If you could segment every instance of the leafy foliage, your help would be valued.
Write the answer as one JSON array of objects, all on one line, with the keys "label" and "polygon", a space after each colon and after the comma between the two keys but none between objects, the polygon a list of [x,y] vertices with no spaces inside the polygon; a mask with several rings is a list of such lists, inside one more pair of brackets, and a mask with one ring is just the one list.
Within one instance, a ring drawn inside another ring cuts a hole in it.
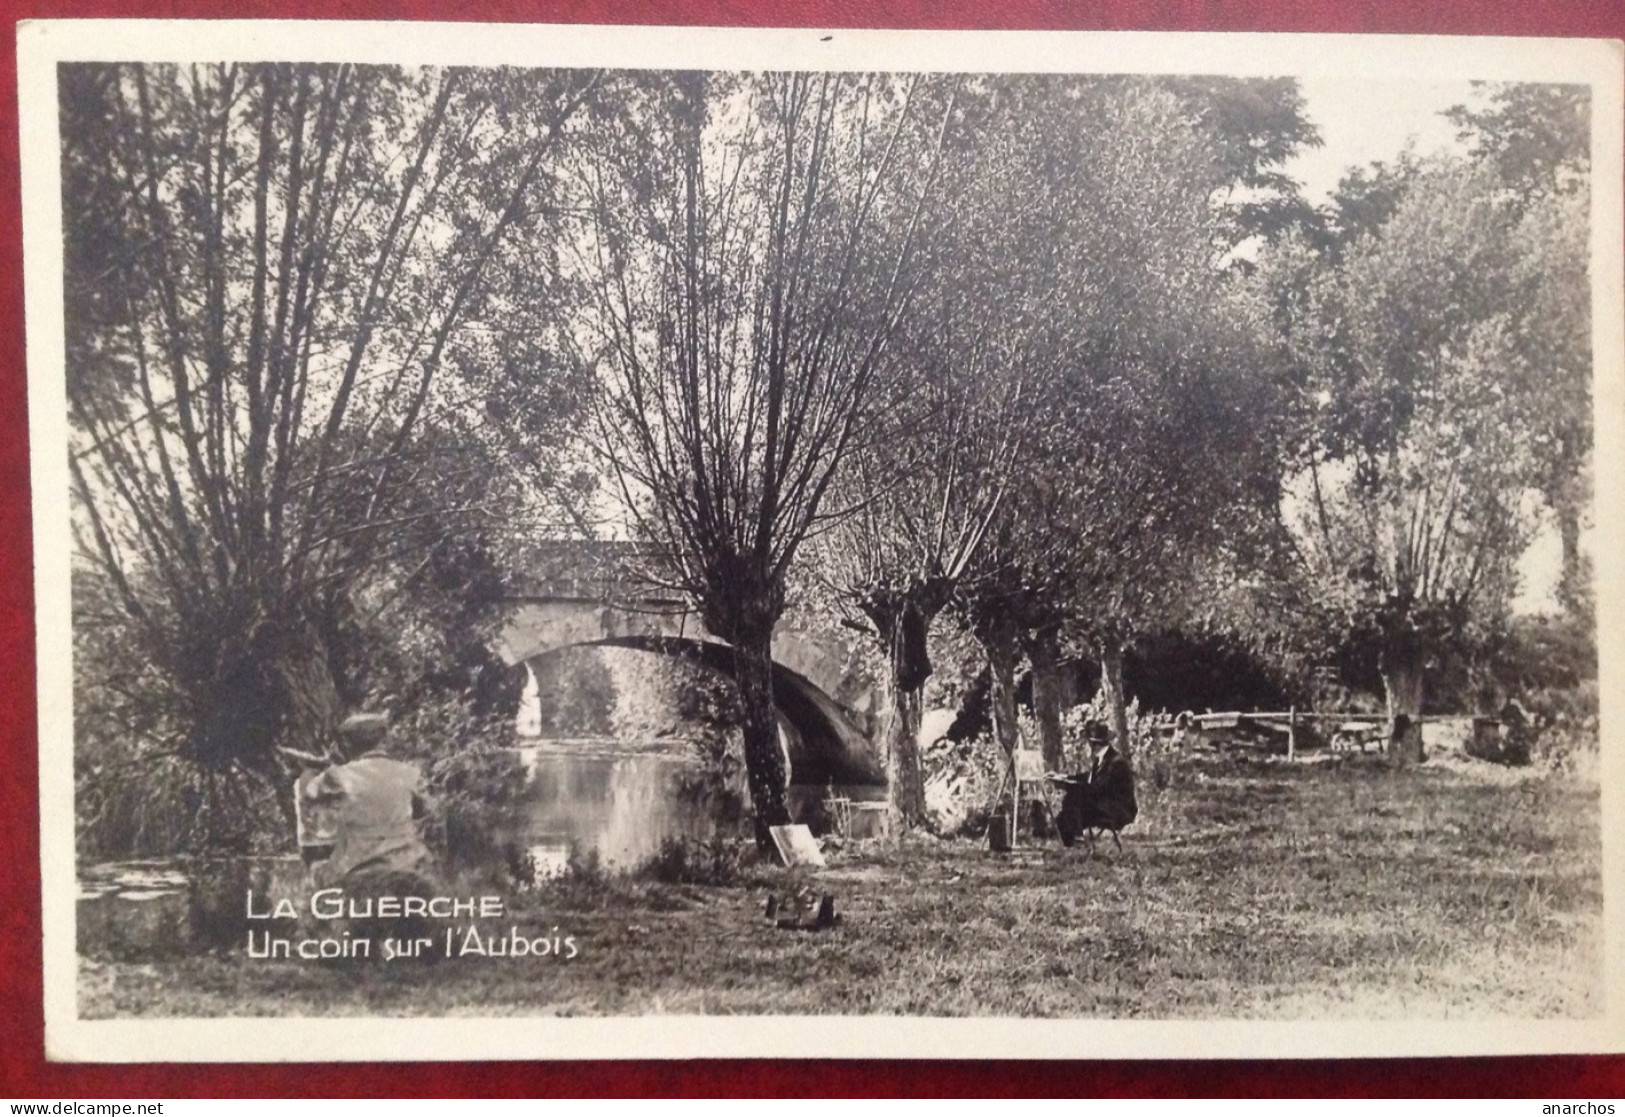
[{"label": "leafy foliage", "polygon": [[1538,230],[1578,237],[1585,223],[1511,206],[1495,176],[1472,162],[1439,160],[1411,166],[1401,196],[1378,229],[1357,234],[1338,254],[1318,256],[1290,242],[1269,265],[1295,308],[1286,315],[1288,342],[1306,370],[1300,396],[1306,435],[1295,483],[1297,550],[1316,589],[1311,597],[1325,632],[1379,667],[1390,690],[1391,709],[1414,714],[1421,708],[1421,673],[1444,656],[1463,653],[1505,614],[1516,587],[1515,563],[1539,523],[1527,495],[1540,487],[1551,456],[1540,434],[1550,398],[1545,355],[1527,349],[1525,325],[1536,307],[1583,296],[1577,274],[1549,264],[1572,256]]},{"label": "leafy foliage", "polygon": [[[475,702],[489,705],[502,686],[477,654],[493,568],[481,539],[496,505],[525,482],[495,467],[495,447],[469,434],[464,405],[482,368],[463,342],[470,320],[489,306],[484,278],[497,250],[521,225],[555,143],[594,82],[578,72],[467,72],[348,66],[70,64],[61,71],[70,458],[76,555],[97,612],[118,614],[119,645],[85,669],[116,674],[119,655],[150,664],[143,694],[124,698],[144,736],[127,745],[134,755],[182,765],[207,801],[198,818],[241,817],[261,792],[292,775],[281,748],[317,753],[345,704],[399,690],[416,665],[430,686],[449,685],[445,671],[482,673]],[[409,603],[443,604],[457,597],[448,631],[437,632]],[[388,668],[375,670],[382,650],[404,634]]]},{"label": "leafy foliage", "polygon": [[534,882],[534,866],[523,838],[523,816],[528,775],[518,755],[509,749],[463,747],[442,754],[428,769],[427,779],[440,821],[437,852],[454,874],[511,892],[524,889]]},{"label": "leafy foliage", "polygon": [[727,838],[718,837],[709,839],[668,838],[663,841],[659,852],[638,868],[637,874],[666,884],[688,884],[718,887],[737,884],[744,875],[758,863],[757,853],[750,844]]},{"label": "leafy foliage", "polygon": [[[650,581],[681,593],[737,652],[736,690],[689,689],[684,715],[701,723],[700,766],[684,791],[727,819],[741,808],[735,729],[759,827],[786,817],[769,643],[795,597],[866,632],[890,671],[885,728],[895,804],[906,822],[924,818],[928,769],[916,739],[946,617],[981,643],[998,747],[1015,745],[1017,664],[1029,660],[1037,734],[1052,760],[1065,759],[1063,663],[1097,661],[1120,748],[1147,747],[1126,697],[1125,652],[1173,633],[1272,661],[1278,681],[1332,661],[1351,685],[1385,684],[1394,711],[1420,711],[1427,678],[1449,702],[1484,688],[1582,694],[1594,665],[1590,574],[1578,550],[1590,496],[1589,105],[1578,87],[1493,85],[1452,113],[1467,153],[1351,170],[1328,208],[1311,213],[1284,168],[1316,136],[1295,81],[1192,77],[417,70],[359,66],[68,64],[60,80],[81,835],[89,851],[275,845],[292,765],[317,760],[337,715],[364,702],[391,708],[402,740],[459,802],[492,796],[492,819],[465,810],[469,844],[502,830],[511,774],[498,759],[520,680],[490,652],[525,534],[635,534],[653,542]],[[1537,634],[1511,616],[1518,553],[1550,522],[1564,541],[1566,629]],[[571,692],[593,733],[621,729],[603,678]]]},{"label": "leafy foliage", "polygon": [[585,292],[576,340],[579,361],[598,374],[597,424],[604,460],[639,531],[662,546],[672,568],[664,574],[693,601],[710,631],[737,646],[745,754],[761,844],[768,824],[785,821],[783,768],[772,707],[768,643],[785,607],[789,566],[819,519],[834,472],[861,435],[913,276],[910,250],[932,174],[931,144],[941,136],[939,81],[876,75],[810,74],[743,75],[680,73],[626,85],[627,114],[606,122],[577,182],[580,208],[588,214],[570,267]]},{"label": "leafy foliage", "polygon": [[[1035,652],[1060,633],[1109,659],[1118,678],[1122,646],[1137,626],[1166,623],[1197,608],[1200,590],[1214,581],[1194,575],[1213,551],[1263,537],[1274,514],[1280,430],[1272,361],[1263,341],[1263,309],[1219,264],[1236,234],[1234,214],[1213,199],[1231,187],[1268,185],[1271,159],[1240,160],[1227,133],[1190,108],[1196,87],[1114,79],[1073,91],[1071,97],[1020,104],[1014,119],[990,130],[992,145],[1011,145],[993,196],[1031,198],[1011,262],[1032,301],[1014,315],[1021,354],[1037,370],[1027,402],[1044,420],[1023,434],[1019,492],[1006,504],[961,598],[967,620],[994,657],[1009,662],[1024,639]],[[1311,138],[1305,127],[1282,141],[1284,151]],[[1009,668],[995,665],[996,691]]]}]

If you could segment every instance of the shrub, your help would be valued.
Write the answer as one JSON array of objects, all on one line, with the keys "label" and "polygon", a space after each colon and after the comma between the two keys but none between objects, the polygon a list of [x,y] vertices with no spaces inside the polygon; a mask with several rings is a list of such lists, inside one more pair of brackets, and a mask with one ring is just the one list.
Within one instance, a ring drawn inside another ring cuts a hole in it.
[{"label": "shrub", "polygon": [[572,842],[564,867],[556,874],[538,879],[528,891],[523,902],[542,908],[571,908],[592,909],[626,903],[633,888],[629,874],[615,871],[605,865],[596,848],[586,848],[577,842]]},{"label": "shrub", "polygon": [[737,828],[748,816],[748,802],[740,743],[735,734],[703,729],[699,737],[692,742],[692,752],[698,763],[692,767],[683,769],[676,778],[675,791],[682,800],[698,808],[713,822],[723,828]]},{"label": "shrub", "polygon": [[950,833],[943,833],[943,837],[961,837],[979,840],[987,836],[988,828],[994,813],[990,803],[978,803],[969,806],[955,829]]},{"label": "shrub", "polygon": [[668,837],[662,842],[659,852],[638,868],[637,875],[665,883],[728,886],[738,883],[755,859],[754,846],[741,841],[718,837],[699,839],[688,837]]},{"label": "shrub", "polygon": [[676,712],[690,734],[692,753],[698,765],[679,774],[676,792],[687,802],[701,809],[718,827],[735,828],[749,819],[748,789],[739,724],[738,694],[726,681],[702,671],[692,671],[683,678],[676,694]]},{"label": "shrub", "polygon": [[82,858],[92,861],[178,855],[237,855],[285,851],[292,845],[294,833],[283,808],[291,804],[291,778],[287,789],[275,788],[265,781],[239,772],[211,773],[176,757],[130,747],[106,759],[75,758],[77,850]]},{"label": "shrub", "polygon": [[983,734],[959,742],[944,738],[927,747],[922,757],[926,786],[930,827],[941,836],[978,836],[985,833],[993,797],[1007,762],[1002,751],[989,735]]},{"label": "shrub", "polygon": [[439,825],[430,825],[430,843],[453,874],[477,880],[505,890],[523,889],[534,883],[535,870],[528,846],[522,839],[524,799],[529,780],[525,766],[517,753],[508,749],[477,748],[444,757],[431,765],[426,780],[436,804]]},{"label": "shrub", "polygon": [[1571,687],[1550,687],[1529,692],[1526,704],[1533,721],[1532,762],[1538,766],[1567,771],[1595,759],[1599,750],[1598,689],[1593,679]]},{"label": "shrub", "polygon": [[564,870],[558,879],[567,885],[589,888],[598,888],[608,885],[611,874],[603,863],[599,850],[595,848],[583,849],[579,842],[572,842]]}]

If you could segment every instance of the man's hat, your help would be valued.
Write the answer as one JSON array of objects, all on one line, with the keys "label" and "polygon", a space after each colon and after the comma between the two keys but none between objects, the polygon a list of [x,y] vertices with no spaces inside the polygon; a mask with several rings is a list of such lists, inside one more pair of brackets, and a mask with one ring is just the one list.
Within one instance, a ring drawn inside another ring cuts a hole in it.
[{"label": "man's hat", "polygon": [[388,728],[389,718],[387,714],[375,712],[353,714],[345,718],[339,728],[339,733],[347,739],[371,742],[380,739]]}]

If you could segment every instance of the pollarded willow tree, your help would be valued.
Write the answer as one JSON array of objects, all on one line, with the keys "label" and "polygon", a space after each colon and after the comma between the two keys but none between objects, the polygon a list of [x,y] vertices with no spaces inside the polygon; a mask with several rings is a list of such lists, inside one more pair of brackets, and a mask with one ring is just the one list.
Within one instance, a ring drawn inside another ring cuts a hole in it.
[{"label": "pollarded willow tree", "polygon": [[1592,430],[1590,304],[1586,279],[1590,160],[1590,94],[1585,86],[1510,83],[1485,87],[1483,102],[1477,107],[1458,106],[1447,114],[1460,128],[1474,158],[1494,175],[1530,249],[1520,254],[1522,272],[1511,280],[1529,291],[1513,335],[1523,363],[1546,369],[1546,403],[1529,432],[1545,470],[1538,488],[1555,519],[1562,548],[1562,580],[1557,590],[1567,608],[1585,614],[1591,597],[1590,574],[1581,554],[1580,537],[1590,515]]},{"label": "pollarded willow tree", "polygon": [[360,655],[360,628],[400,594],[379,583],[422,575],[455,582],[462,561],[443,552],[446,534],[491,498],[491,472],[448,423],[481,363],[465,350],[465,325],[484,299],[491,261],[531,215],[564,131],[597,80],[586,72],[433,71],[340,65],[71,65],[60,70],[72,513],[83,600],[120,625],[120,656],[142,663],[139,685],[118,700],[147,760],[176,776],[204,841],[248,825],[246,782],[280,786],[286,774],[279,746],[317,751]]},{"label": "pollarded willow tree", "polygon": [[[967,83],[956,98],[930,223],[920,239],[920,286],[901,323],[901,359],[895,365],[875,421],[879,436],[859,448],[837,479],[837,502],[852,512],[819,539],[815,563],[853,626],[871,633],[887,666],[888,706],[884,730],[893,808],[906,826],[924,821],[925,806],[918,743],[924,686],[934,672],[927,637],[932,624],[955,599],[999,523],[1009,492],[1022,484],[1023,444],[1045,415],[1029,401],[1057,306],[1050,267],[1055,259],[1035,222],[1044,220],[1042,206],[1009,204],[1012,197],[1029,197],[1033,184],[1004,129],[1019,97],[1012,88],[1043,82],[982,79]],[[1042,104],[1044,94],[1035,87],[1027,95]]]},{"label": "pollarded willow tree", "polygon": [[[887,665],[887,708],[883,727],[892,807],[905,826],[916,826],[926,818],[919,750],[923,688],[933,672],[928,637],[932,622],[947,608],[997,520],[1007,492],[1020,481],[1013,475],[1022,436],[1033,416],[1023,405],[1021,370],[1008,360],[993,324],[968,313],[968,306],[924,294],[915,306],[904,342],[910,356],[906,371],[895,380],[877,424],[882,435],[854,452],[833,492],[842,518],[814,541],[814,562],[853,626],[870,633]],[[935,314],[917,304],[934,303]]]},{"label": "pollarded willow tree", "polygon": [[[1165,616],[1190,595],[1182,584],[1198,566],[1194,557],[1251,530],[1256,509],[1272,507],[1277,473],[1273,371],[1258,347],[1257,314],[1222,265],[1239,237],[1266,232],[1290,204],[1259,205],[1257,192],[1273,186],[1271,166],[1314,134],[1303,122],[1294,86],[1100,80],[1061,84],[998,130],[1012,152],[999,162],[1027,179],[1013,195],[1032,199],[1022,267],[1040,269],[1050,299],[1029,319],[1033,358],[1043,373],[1027,403],[1045,417],[1025,438],[1020,485],[964,594],[966,615],[990,659],[996,732],[1007,749],[1014,744],[1014,665],[1024,649],[1033,664],[1035,699],[1047,760],[1060,764],[1058,665],[1065,642],[1086,647],[1101,658],[1121,749],[1128,749],[1121,675],[1123,649],[1138,624]],[[1249,97],[1279,112],[1220,112]],[[1243,213],[1227,202],[1237,186],[1251,199]]]},{"label": "pollarded willow tree", "polygon": [[679,74],[656,76],[624,91],[626,111],[605,128],[579,175],[584,221],[572,266],[586,294],[572,340],[599,378],[597,438],[636,530],[666,552],[674,585],[693,601],[709,631],[735,647],[745,755],[760,845],[768,846],[767,826],[786,822],[784,767],[772,694],[771,639],[785,606],[790,568],[807,537],[830,515],[829,489],[839,466],[871,433],[874,406],[902,313],[918,281],[913,252],[948,118],[952,83],[928,78],[845,74]]},{"label": "pollarded willow tree", "polygon": [[1404,715],[1411,727],[1392,754],[1401,763],[1421,757],[1420,722],[1428,673],[1506,611],[1517,588],[1517,563],[1538,525],[1539,496],[1554,473],[1548,354],[1530,349],[1525,332],[1552,306],[1582,307],[1587,300],[1584,218],[1565,197],[1528,198],[1508,191],[1503,180],[1480,162],[1442,157],[1408,166],[1386,219],[1324,252],[1287,244],[1270,262],[1289,342],[1302,363],[1306,437],[1293,489],[1299,554],[1324,626],[1344,645],[1368,650],[1382,677],[1391,719]]}]

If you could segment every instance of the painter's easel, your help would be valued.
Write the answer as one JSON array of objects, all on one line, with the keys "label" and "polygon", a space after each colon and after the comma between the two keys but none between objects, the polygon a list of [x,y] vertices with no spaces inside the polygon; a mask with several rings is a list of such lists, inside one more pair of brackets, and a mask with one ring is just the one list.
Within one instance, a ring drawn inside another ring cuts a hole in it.
[{"label": "painter's easel", "polygon": [[1043,756],[1041,750],[1023,747],[1019,746],[1011,753],[1009,763],[1002,767],[1000,782],[994,798],[994,812],[996,816],[1007,788],[1011,791],[1012,809],[1009,838],[1012,848],[1019,843],[1023,803],[1041,801],[1048,805],[1048,785]]}]

